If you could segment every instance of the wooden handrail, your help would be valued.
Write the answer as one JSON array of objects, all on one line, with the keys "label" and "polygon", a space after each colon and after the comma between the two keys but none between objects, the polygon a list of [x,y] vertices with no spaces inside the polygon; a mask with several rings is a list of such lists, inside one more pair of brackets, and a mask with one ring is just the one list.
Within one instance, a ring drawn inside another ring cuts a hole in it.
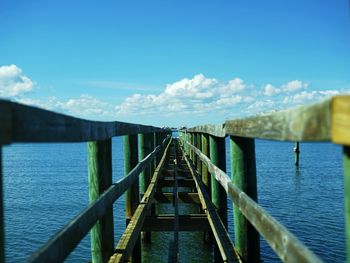
[{"label": "wooden handrail", "polygon": [[237,206],[247,219],[266,240],[270,246],[280,258],[284,262],[321,262],[323,261],[310,250],[280,223],[266,211],[253,200],[231,182],[231,180],[226,173],[213,164],[210,159],[206,156],[197,148],[185,141],[181,142],[191,148],[194,152],[206,165],[209,171],[221,185],[230,198],[234,203]]},{"label": "wooden handrail", "polygon": [[309,105],[303,106],[268,114],[243,119],[231,120],[227,120],[223,125],[202,125],[187,129],[188,132],[206,133],[218,137],[224,137],[227,135],[242,137],[266,139],[284,141],[331,141],[337,144],[350,145],[350,96],[335,96],[323,101]]},{"label": "wooden handrail", "polygon": [[146,158],[141,161],[132,169],[128,175],[110,186],[96,201],[78,215],[41,248],[28,259],[28,262],[62,262],[71,252],[84,237],[97,221],[99,219],[103,216],[108,208],[130,187],[142,171],[145,169],[161,150],[170,140],[170,135],[164,141],[153,150]]},{"label": "wooden handrail", "polygon": [[38,108],[4,100],[0,100],[0,144],[5,144],[17,142],[83,142],[109,139],[114,136],[129,135],[133,134],[157,132],[163,132],[164,129],[156,127],[115,121],[111,122],[91,121],[73,117],[66,115]]}]

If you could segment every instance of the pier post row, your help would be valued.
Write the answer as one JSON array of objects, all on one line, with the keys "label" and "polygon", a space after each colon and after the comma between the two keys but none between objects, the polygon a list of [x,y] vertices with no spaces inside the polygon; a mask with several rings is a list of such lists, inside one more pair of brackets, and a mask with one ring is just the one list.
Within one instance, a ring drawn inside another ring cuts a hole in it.
[{"label": "pier post row", "polygon": [[[167,245],[167,255],[154,255],[172,262],[182,262],[180,232],[197,232],[203,236],[203,245],[196,242],[190,244],[199,251],[209,253],[215,262],[260,262],[260,238],[265,240],[283,262],[322,262],[322,260],[285,227],[258,204],[255,151],[255,139],[297,142],[295,154],[295,165],[299,165],[299,142],[330,141],[343,146],[344,191],[347,261],[350,261],[350,96],[335,96],[321,102],[271,114],[227,121],[219,125],[208,124],[189,128],[172,129],[121,122],[107,122],[89,121],[0,99],[0,262],[5,262],[4,212],[3,179],[7,175],[3,173],[2,146],[16,143],[87,142],[88,153],[88,184],[90,204],[77,215],[28,258],[26,262],[63,262],[89,232],[91,238],[91,262],[140,262],[145,259],[142,251],[156,245],[156,238],[151,240],[151,233],[162,232],[172,232],[168,241],[161,245]],[[112,153],[114,149],[112,137],[124,136],[124,156],[125,176],[115,182],[112,181]],[[113,226],[113,204],[125,193],[126,224]],[[233,225],[228,225],[227,200],[233,203]],[[123,231],[121,238],[114,245],[114,227]],[[194,209],[190,212],[181,213],[184,204],[190,204]],[[230,174],[226,172],[226,157],[230,160]],[[226,141],[230,146],[230,155],[226,156]],[[234,228],[234,236],[229,235],[228,228]],[[171,210],[163,212],[164,206]],[[171,134],[178,131],[178,137]]]}]

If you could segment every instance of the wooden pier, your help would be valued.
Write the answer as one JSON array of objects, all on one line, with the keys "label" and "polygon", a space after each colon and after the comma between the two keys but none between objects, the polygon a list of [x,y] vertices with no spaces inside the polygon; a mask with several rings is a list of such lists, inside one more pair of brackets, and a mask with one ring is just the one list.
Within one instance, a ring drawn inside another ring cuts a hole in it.
[{"label": "wooden pier", "polygon": [[[264,238],[283,262],[323,262],[318,257],[257,203],[257,191],[254,138],[299,142],[308,141],[331,141],[344,146],[345,210],[348,262],[350,262],[350,128],[350,96],[338,96],[322,102],[268,115],[240,120],[230,120],[221,125],[207,125],[181,129],[178,138],[173,138],[170,129],[119,122],[97,122],[84,120],[7,101],[0,101],[0,145],[21,142],[87,142],[88,152],[88,170],[90,205],[79,214],[28,259],[28,262],[63,262],[90,230],[91,236],[91,250],[92,262],[143,262],[141,248],[144,243],[152,244],[152,232],[172,232],[173,236],[168,244],[168,262],[182,262],[182,256],[179,252],[180,237],[179,231],[195,231],[203,232],[203,241],[212,252],[215,262],[260,262],[260,237]],[[116,182],[112,182],[112,140],[113,136],[124,136],[124,155],[125,177]],[[126,199],[126,229],[118,243],[114,245],[113,203],[125,193]],[[2,179],[0,181],[0,262],[5,262],[4,250],[3,197]],[[235,235],[232,240],[228,233],[227,208],[228,198],[234,203],[234,223]],[[226,158],[225,139],[228,135],[230,140],[230,154],[231,176],[226,174]],[[182,214],[180,207],[185,204],[197,205],[196,213]],[[172,213],[158,213],[157,205],[163,203],[172,204]],[[0,179],[4,176],[1,172],[2,163],[0,147]]]}]

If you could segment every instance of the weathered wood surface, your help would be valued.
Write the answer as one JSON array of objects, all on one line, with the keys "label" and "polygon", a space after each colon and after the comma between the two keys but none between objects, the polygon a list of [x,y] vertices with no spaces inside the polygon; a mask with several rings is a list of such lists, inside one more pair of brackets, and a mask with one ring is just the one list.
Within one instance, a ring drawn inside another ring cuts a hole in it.
[{"label": "weathered wood surface", "polygon": [[2,148],[0,144],[0,262],[5,262],[5,252],[4,245],[5,247],[4,223],[4,215],[3,188],[3,181],[2,170],[3,166],[2,157]]},{"label": "weathered wood surface", "polygon": [[350,145],[350,96],[337,96],[332,99],[332,110],[331,108],[332,114],[332,141],[337,144]]},{"label": "weathered wood surface", "polygon": [[218,137],[225,137],[225,132],[224,128],[222,124],[218,125],[214,125],[209,124],[205,125],[201,125],[191,128],[187,129],[188,132],[192,132],[204,133]]},{"label": "weathered wood surface", "polygon": [[331,141],[338,144],[350,145],[350,96],[336,96],[320,102],[309,105],[303,106],[277,112],[242,119],[232,120],[228,120],[222,125],[202,125],[187,129],[188,132],[197,132],[204,133],[219,137],[224,137],[227,135],[242,137],[267,139],[283,141]]},{"label": "weathered wood surface", "polygon": [[[128,135],[124,136],[124,162],[125,176],[127,176],[130,171],[137,165],[138,161],[138,134]],[[125,197],[125,209],[126,225],[127,225],[135,212],[139,203],[139,178],[136,178],[135,182],[131,186],[126,192]],[[141,241],[140,234],[135,243],[131,258],[131,262],[135,263],[137,262],[141,262]],[[148,167],[141,172],[142,175]],[[108,259],[103,262],[107,262]],[[108,256],[110,257],[113,253]]]},{"label": "weathered wood surface", "polygon": [[350,262],[350,146],[349,148],[348,146],[343,148],[343,157],[344,177],[344,192],[345,212],[344,210],[345,216],[345,230],[346,244],[347,262]]},{"label": "weathered wood surface", "polygon": [[167,152],[172,140],[170,140],[162,157],[155,171],[148,188],[135,212],[122,236],[117,245],[115,252],[108,261],[109,263],[124,262],[129,259],[142,228],[147,212],[151,207],[151,202],[148,202],[153,199],[154,194],[156,190],[157,183],[159,179],[164,163]]},{"label": "weathered wood surface", "polygon": [[[257,203],[257,185],[256,172],[255,149],[255,144],[254,139],[231,136],[230,138],[231,158],[231,179],[236,187],[245,193]],[[256,230],[245,217],[237,206],[234,206],[234,228],[236,249],[241,256],[244,262],[260,262],[260,249],[259,234]]]},{"label": "weathered wood surface", "polygon": [[1,100],[0,101],[0,143],[21,142],[78,142],[104,140],[116,136],[142,133],[159,132],[163,129],[151,126],[140,125],[122,122],[107,122],[91,121],[73,117],[66,115],[17,103]]},{"label": "weathered wood surface", "polygon": [[[95,202],[110,186],[112,183],[112,144],[111,139],[107,139],[107,140],[91,142],[88,143],[88,170],[89,192],[89,200],[90,204]],[[98,221],[91,230],[91,254],[93,263],[101,263],[106,262],[112,254],[114,249],[114,238],[113,215],[112,205],[110,205],[106,211],[104,216],[98,220]]]},{"label": "weathered wood surface", "polygon": [[238,187],[234,186],[227,174],[211,163],[210,159],[206,156],[198,149],[188,143],[187,144],[207,165],[210,173],[214,175],[216,180],[221,184],[230,198],[248,220],[265,239],[271,247],[283,262],[307,262],[311,263],[316,262],[321,262],[323,261],[309,249],[281,224],[248,196],[242,191]]},{"label": "weathered wood surface", "polygon": [[[84,210],[61,230],[42,247],[38,250],[29,258],[27,262],[62,262],[77,245],[99,219],[103,217],[109,208],[133,183],[142,171],[148,166],[155,156],[160,150],[160,145],[152,152],[146,158],[139,162],[137,166],[130,172],[128,176],[121,179],[109,187],[97,200]],[[170,136],[163,141],[163,146],[167,143],[170,138]]]},{"label": "weathered wood surface", "polygon": [[[219,215],[211,201],[209,196],[205,189],[205,186],[201,179],[199,175],[190,161],[189,162],[188,155],[184,157],[187,164],[190,170],[190,172],[195,182],[198,194],[202,204],[202,207],[208,217],[208,221],[219,249],[223,262],[240,262],[239,256],[235,250],[232,242],[226,229],[226,228],[221,220]],[[192,150],[197,149],[193,147]]]},{"label": "weathered wood surface", "polygon": [[12,126],[12,119],[11,108],[11,104],[7,102],[5,103],[4,104],[2,100],[0,100],[0,145],[3,144],[7,144],[11,142]]}]

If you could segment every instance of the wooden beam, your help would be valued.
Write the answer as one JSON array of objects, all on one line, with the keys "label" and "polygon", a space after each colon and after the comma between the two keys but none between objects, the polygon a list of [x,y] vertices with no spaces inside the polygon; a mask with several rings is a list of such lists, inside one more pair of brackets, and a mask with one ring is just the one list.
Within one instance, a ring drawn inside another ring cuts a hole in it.
[{"label": "wooden beam", "polygon": [[265,239],[270,246],[280,258],[282,261],[299,262],[322,262],[322,260],[303,244],[281,224],[248,196],[236,186],[232,184],[231,180],[226,173],[213,164],[208,157],[201,153],[202,152],[189,144],[188,145],[207,165],[210,173],[214,175],[216,180],[222,185],[228,195],[234,203],[240,209],[242,213],[255,228]]},{"label": "wooden beam", "polygon": [[337,144],[346,145],[350,145],[350,95],[336,96],[310,105],[301,106],[290,109],[268,114],[234,120],[228,120],[222,125],[202,125],[187,129],[187,132],[197,132],[204,133],[218,137],[224,137],[227,135],[250,138],[257,138],[282,141],[331,141]]},{"label": "wooden beam", "polygon": [[[164,214],[161,215],[146,216],[142,229],[142,231],[153,231],[168,232],[173,231],[174,223],[174,214]],[[192,214],[188,215],[179,215],[178,220],[179,218],[179,226],[178,231],[206,231],[210,230],[210,226],[208,222],[207,216],[204,214]]]},{"label": "wooden beam", "polygon": [[0,100],[0,145],[2,145],[9,144],[12,140],[12,128],[13,130],[12,123],[12,114],[11,103],[6,101]]},{"label": "wooden beam", "polygon": [[42,109],[4,100],[0,100],[0,143],[16,142],[82,142],[102,140],[108,139],[114,136],[128,135],[133,134],[153,132],[157,133],[163,131],[162,129],[157,127],[134,124],[122,122],[110,122],[90,121],[65,115]]},{"label": "wooden beam", "polygon": [[[110,186],[112,182],[112,162],[111,139],[108,140],[91,142],[88,143],[88,164],[89,186],[89,198],[90,204],[95,202]],[[105,215],[101,218],[99,220],[91,230],[91,254],[93,263],[99,263],[106,262],[112,254],[114,249],[114,236],[113,217],[112,204],[106,210]]]},{"label": "wooden beam", "polygon": [[331,121],[332,131],[331,129],[332,137],[332,141],[337,144],[347,145],[350,146],[350,96],[337,96],[332,99],[331,111],[332,111]]},{"label": "wooden beam", "polygon": [[[30,257],[27,262],[49,262],[54,263],[62,262],[78,244],[98,220],[103,217],[110,206],[129,188],[139,175],[143,169],[147,167],[153,159],[155,155],[160,149],[158,146],[154,151],[143,160],[130,172],[128,176],[121,179],[110,186],[95,202],[85,209],[55,235],[43,246]],[[169,137],[162,142],[165,144],[169,141]]]},{"label": "wooden beam", "polygon": [[[227,231],[225,226],[221,220],[219,215],[216,209],[212,203],[208,194],[205,190],[205,187],[199,175],[193,166],[193,164],[188,160],[187,156],[184,156],[185,159],[195,182],[199,197],[202,203],[202,206],[207,215],[210,226],[219,249],[221,254],[222,260],[225,262],[240,262],[239,256],[235,250],[232,242]],[[195,151],[196,148],[191,148]]]},{"label": "wooden beam", "polygon": [[164,164],[165,158],[171,142],[171,139],[157,167],[151,180],[150,184],[134,214],[129,223],[116,248],[115,252],[109,260],[109,263],[123,262],[127,260],[130,256],[133,250],[135,244],[141,231],[147,212],[151,207],[151,202],[148,202],[153,199],[153,198],[159,178],[160,178],[161,170]]},{"label": "wooden beam", "polygon": [[3,188],[3,179],[2,170],[3,166],[2,153],[2,148],[0,144],[0,262],[5,262],[5,241],[4,222],[4,207]]},{"label": "wooden beam", "polygon": [[345,228],[346,246],[347,262],[350,262],[350,147],[346,146],[347,147],[343,147],[343,159],[344,179],[344,194],[345,212],[344,210],[345,216]]},{"label": "wooden beam", "polygon": [[[257,187],[256,172],[255,149],[254,139],[230,136],[231,158],[231,179],[234,185],[244,192],[257,203]],[[241,212],[239,207],[234,205],[234,224],[235,242],[236,248],[241,257],[244,262],[260,262],[260,247],[259,234]]]},{"label": "wooden beam", "polygon": [[[127,176],[130,171],[137,165],[138,161],[138,135],[128,135],[124,137],[124,160],[125,176]],[[134,214],[136,210],[139,203],[139,179],[137,178],[126,192],[125,201],[125,208],[126,225],[128,225],[130,220]],[[141,262],[141,248],[140,235],[135,242],[133,252],[131,258],[131,262]],[[146,168],[142,171],[145,172]]]}]

